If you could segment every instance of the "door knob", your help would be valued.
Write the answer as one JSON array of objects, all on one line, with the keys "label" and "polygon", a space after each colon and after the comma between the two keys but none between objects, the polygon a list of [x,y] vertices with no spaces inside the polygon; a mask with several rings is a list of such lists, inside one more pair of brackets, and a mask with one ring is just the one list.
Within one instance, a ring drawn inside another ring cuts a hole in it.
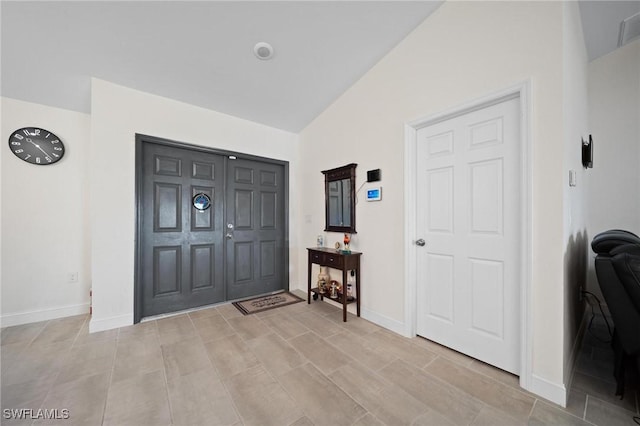
[{"label": "door knob", "polygon": [[416,245],[421,247],[426,245],[426,243],[424,239],[418,239],[415,243]]},{"label": "door knob", "polygon": [[228,229],[232,230],[234,229],[234,225],[232,223],[228,223],[227,226]]},{"label": "door knob", "polygon": [[234,236],[230,233],[227,233],[225,237],[227,238],[225,239],[232,239],[233,237]]}]

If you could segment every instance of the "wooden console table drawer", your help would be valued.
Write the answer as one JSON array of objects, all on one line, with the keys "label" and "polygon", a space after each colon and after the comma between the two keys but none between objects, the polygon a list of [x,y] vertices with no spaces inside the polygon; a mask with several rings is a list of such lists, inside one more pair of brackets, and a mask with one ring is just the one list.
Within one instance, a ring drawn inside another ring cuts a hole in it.
[{"label": "wooden console table drawer", "polygon": [[326,253],[328,254],[324,254],[324,265],[322,266],[328,266],[335,269],[341,269],[343,268],[344,260],[344,255],[336,255],[330,254]]},{"label": "wooden console table drawer", "polygon": [[323,253],[315,251],[309,253],[310,261],[310,262],[324,266],[324,253]]}]

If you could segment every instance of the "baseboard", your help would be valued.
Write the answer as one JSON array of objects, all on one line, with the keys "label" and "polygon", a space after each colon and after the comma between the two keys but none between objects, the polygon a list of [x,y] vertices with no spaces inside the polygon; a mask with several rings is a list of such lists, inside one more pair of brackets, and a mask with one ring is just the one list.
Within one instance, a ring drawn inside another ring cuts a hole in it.
[{"label": "baseboard", "polygon": [[567,391],[564,385],[551,382],[532,373],[531,380],[531,386],[529,391],[563,407],[566,407],[567,399]]},{"label": "baseboard", "polygon": [[578,354],[581,347],[588,322],[587,318],[588,316],[588,310],[585,308],[581,322],[580,326],[576,335],[573,345],[571,353],[565,365],[565,370],[567,373],[565,376],[565,385],[566,389],[571,389],[573,378],[577,360]]},{"label": "baseboard", "polygon": [[105,318],[92,318],[89,324],[89,329],[90,333],[91,333],[109,330],[127,326],[133,325],[133,313],[129,314]]},{"label": "baseboard", "polygon": [[405,336],[406,331],[404,322],[398,321],[385,316],[375,312],[367,309],[361,308],[361,317],[369,321],[396,333]]},{"label": "baseboard", "polygon": [[[415,337],[413,336],[407,336],[406,328],[403,322],[398,321],[372,311],[361,306],[361,318],[365,319],[375,324],[401,335],[407,337]],[[356,316],[356,304],[349,304],[347,307],[347,311]],[[325,297],[324,302],[335,306],[342,309],[342,305],[339,303],[326,298]],[[305,295],[297,294],[306,300],[307,294],[306,290],[302,290]]]},{"label": "baseboard", "polygon": [[89,303],[84,303],[82,304],[65,306],[61,307],[32,311],[9,314],[5,314],[0,317],[0,322],[2,327],[12,326],[44,321],[77,315],[88,314],[89,312]]}]

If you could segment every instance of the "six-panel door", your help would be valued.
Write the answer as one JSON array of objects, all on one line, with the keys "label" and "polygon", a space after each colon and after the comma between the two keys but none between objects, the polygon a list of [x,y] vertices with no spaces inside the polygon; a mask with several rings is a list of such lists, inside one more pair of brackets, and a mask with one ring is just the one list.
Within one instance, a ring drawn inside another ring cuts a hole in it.
[{"label": "six-panel door", "polygon": [[[143,182],[142,197],[143,209],[141,237],[141,271],[143,306],[142,317],[223,301],[225,297],[223,251],[224,157],[190,150],[148,143],[143,145]],[[200,193],[206,194],[211,199],[211,206],[205,210],[198,210],[193,205],[193,197]]]},{"label": "six-panel door", "polygon": [[226,211],[227,222],[226,227],[227,298],[231,300],[274,291],[284,288],[285,221],[284,212],[284,168],[280,165],[242,159],[228,160]]},{"label": "six-panel door", "polygon": [[426,241],[426,245],[418,247],[417,326],[418,334],[510,372],[519,374],[520,288],[520,178],[519,99],[513,99],[440,122],[419,130],[417,136],[418,194],[417,198],[418,236]]}]

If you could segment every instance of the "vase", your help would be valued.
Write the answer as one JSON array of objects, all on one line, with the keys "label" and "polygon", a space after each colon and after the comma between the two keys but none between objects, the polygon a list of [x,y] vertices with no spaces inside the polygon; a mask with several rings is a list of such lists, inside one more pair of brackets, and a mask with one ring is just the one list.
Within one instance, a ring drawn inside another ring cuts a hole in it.
[{"label": "vase", "polygon": [[329,274],[328,271],[329,268],[326,266],[320,266],[320,272],[318,275],[318,288],[321,293],[324,293],[324,290],[326,286],[330,281],[331,279]]}]

